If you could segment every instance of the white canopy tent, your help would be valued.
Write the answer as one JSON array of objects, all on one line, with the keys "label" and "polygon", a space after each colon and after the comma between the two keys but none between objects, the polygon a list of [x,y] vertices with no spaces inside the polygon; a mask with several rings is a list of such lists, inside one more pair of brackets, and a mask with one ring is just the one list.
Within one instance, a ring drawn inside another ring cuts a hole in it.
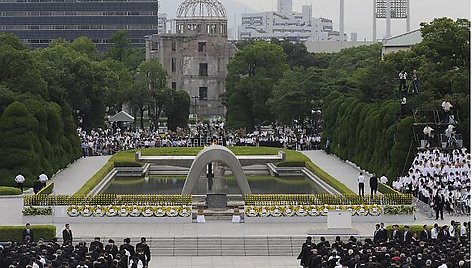
[{"label": "white canopy tent", "polygon": [[134,117],[124,111],[120,111],[120,112],[110,118],[109,117],[109,121],[113,123],[114,122],[134,122]]}]

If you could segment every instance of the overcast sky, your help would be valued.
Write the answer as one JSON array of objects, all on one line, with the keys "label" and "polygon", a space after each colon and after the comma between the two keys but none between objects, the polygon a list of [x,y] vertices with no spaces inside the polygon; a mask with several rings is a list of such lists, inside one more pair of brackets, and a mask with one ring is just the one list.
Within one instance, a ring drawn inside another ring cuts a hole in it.
[{"label": "overcast sky", "polygon": [[[470,0],[410,0],[411,24],[411,30],[418,29],[420,22],[429,22],[433,19],[438,17],[465,18],[470,19]],[[373,20],[372,18],[373,0],[345,0],[345,33],[349,36],[351,32],[358,32],[358,40],[372,40],[372,26]],[[301,10],[301,6],[305,4],[311,4],[313,7],[313,17],[324,17],[332,19],[336,30],[339,30],[339,0],[293,0],[293,8],[296,10]],[[276,0],[235,0],[246,5],[251,8],[262,11],[276,10]],[[406,29],[406,25],[404,20],[392,20],[392,35],[403,33]],[[378,20],[377,25],[377,38],[382,38],[386,33],[385,20]]]}]

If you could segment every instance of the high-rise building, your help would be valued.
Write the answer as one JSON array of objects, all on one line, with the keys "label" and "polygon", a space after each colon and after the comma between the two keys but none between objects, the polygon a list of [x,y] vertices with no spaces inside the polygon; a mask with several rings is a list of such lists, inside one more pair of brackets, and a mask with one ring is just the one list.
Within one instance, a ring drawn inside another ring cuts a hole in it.
[{"label": "high-rise building", "polygon": [[[341,40],[339,32],[333,30],[333,20],[325,18],[312,18],[312,5],[302,5],[302,12],[296,12],[292,10],[292,0],[277,0],[277,10],[275,11],[242,14],[242,23],[239,29],[239,39],[244,40],[256,39],[269,40],[274,38],[279,40],[284,39],[297,42],[308,41],[337,41]],[[346,35],[343,39],[346,40]]]},{"label": "high-rise building", "polygon": [[227,73],[227,65],[237,49],[228,40],[226,11],[221,3],[216,0],[186,0],[179,6],[176,19],[172,21],[173,25],[166,33],[156,34],[148,36],[146,40],[146,59],[157,58],[167,73],[168,86],[173,89],[182,89],[188,92],[192,99],[192,107],[191,112],[202,116],[224,116],[225,108],[222,102],[225,89],[225,81]]},{"label": "high-rise building", "polygon": [[48,46],[52,40],[60,38],[71,40],[81,36],[87,36],[96,44],[98,49],[106,49],[109,45],[112,34],[119,30],[126,30],[131,44],[137,47],[143,47],[145,43],[145,36],[154,33],[158,30],[158,0],[0,0],[0,32],[9,32],[15,34],[27,45],[33,48]]}]

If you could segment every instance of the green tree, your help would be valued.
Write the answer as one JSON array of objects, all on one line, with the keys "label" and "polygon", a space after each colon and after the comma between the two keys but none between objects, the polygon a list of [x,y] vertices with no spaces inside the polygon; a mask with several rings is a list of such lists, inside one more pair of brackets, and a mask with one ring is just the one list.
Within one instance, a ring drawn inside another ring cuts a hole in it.
[{"label": "green tree", "polygon": [[[228,65],[228,74],[226,82],[227,126],[231,128],[239,128],[244,127],[250,130],[256,125],[266,121],[272,121],[273,117],[267,104],[267,100],[272,96],[274,85],[288,67],[286,63],[286,56],[281,47],[264,41],[259,41],[250,44],[239,50],[235,56]],[[247,112],[240,113],[243,109]]]},{"label": "green tree", "polygon": [[168,128],[174,132],[178,127],[183,128],[187,128],[188,124],[189,113],[190,107],[190,96],[186,91],[182,90],[174,90],[173,93],[172,103],[170,109],[166,110],[166,113],[168,117]]}]

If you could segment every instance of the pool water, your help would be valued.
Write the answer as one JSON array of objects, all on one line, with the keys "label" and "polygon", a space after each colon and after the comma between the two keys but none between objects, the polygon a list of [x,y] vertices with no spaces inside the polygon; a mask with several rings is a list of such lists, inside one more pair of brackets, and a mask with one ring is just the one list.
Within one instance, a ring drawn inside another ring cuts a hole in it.
[{"label": "pool water", "polygon": [[[116,194],[180,194],[185,181],[185,177],[161,176],[146,178],[125,177],[115,177],[104,189],[101,193]],[[252,193],[257,194],[273,194],[277,193],[282,194],[311,194],[326,193],[321,187],[310,180],[302,176],[298,177],[276,177],[275,176],[247,176]],[[228,176],[225,177],[226,185],[222,191],[228,194],[239,194],[241,193],[234,177]],[[207,194],[207,178],[200,178],[194,189],[193,194]]]}]

